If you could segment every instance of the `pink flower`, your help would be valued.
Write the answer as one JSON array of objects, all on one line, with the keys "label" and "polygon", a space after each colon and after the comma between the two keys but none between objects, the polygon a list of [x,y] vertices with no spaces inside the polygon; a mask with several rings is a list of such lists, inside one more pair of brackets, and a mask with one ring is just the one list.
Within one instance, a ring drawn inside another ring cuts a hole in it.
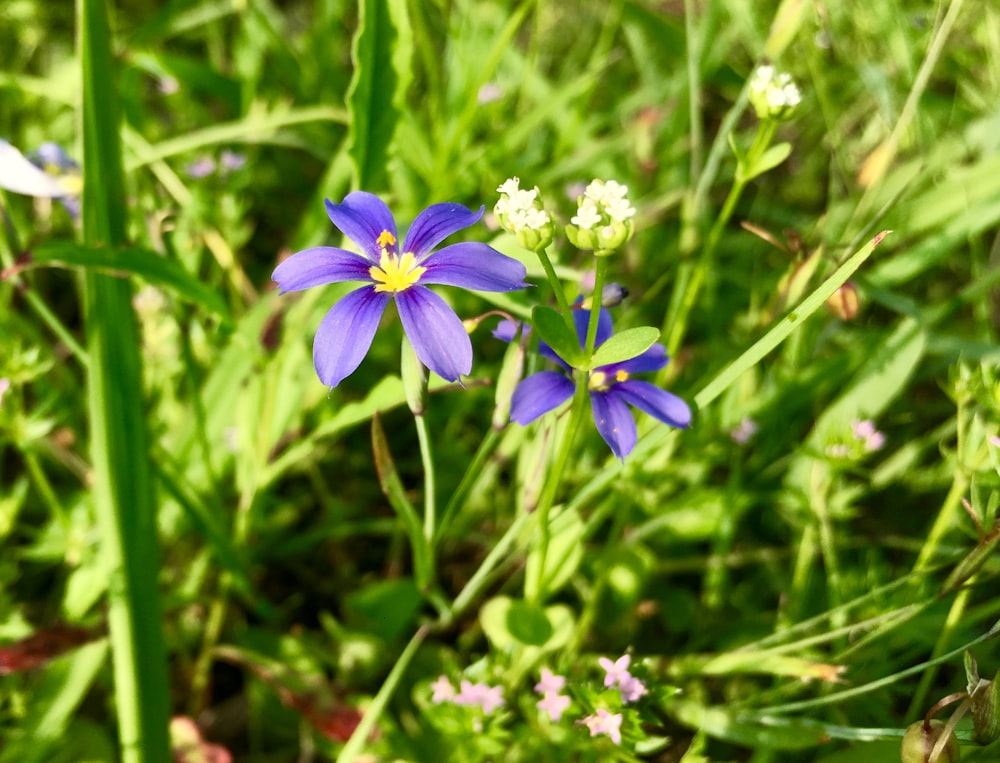
[{"label": "pink flower", "polygon": [[460,682],[460,692],[452,699],[456,705],[478,705],[483,709],[484,713],[488,714],[498,707],[504,705],[505,701],[502,696],[502,686],[491,687],[484,683],[473,684],[465,679]]},{"label": "pink flower", "polygon": [[599,709],[594,715],[587,716],[578,722],[588,727],[591,738],[600,734],[607,734],[616,745],[621,744],[621,734],[620,729],[622,722],[622,714],[612,714],[603,709]]},{"label": "pink flower", "polygon": [[606,674],[604,681],[604,687],[611,687],[621,683],[623,679],[631,678],[628,668],[630,664],[630,655],[626,654],[621,657],[616,661],[613,662],[608,658],[601,657],[598,662],[601,668],[605,670]]},{"label": "pink flower", "polygon": [[543,668],[541,672],[541,681],[534,686],[534,692],[541,694],[558,693],[564,688],[566,681],[565,677],[554,673],[547,668]]},{"label": "pink flower", "polygon": [[642,680],[628,674],[627,678],[620,679],[618,685],[623,703],[635,702],[647,693],[646,687]]},{"label": "pink flower", "polygon": [[562,715],[569,706],[571,702],[570,698],[557,692],[547,691],[544,695],[543,699],[538,701],[536,705],[538,709],[549,714],[550,719],[554,722],[558,722],[561,719]]},{"label": "pink flower", "polygon": [[454,700],[456,694],[455,690],[445,675],[442,674],[431,686],[433,693],[431,700],[433,704],[438,704],[442,702]]}]

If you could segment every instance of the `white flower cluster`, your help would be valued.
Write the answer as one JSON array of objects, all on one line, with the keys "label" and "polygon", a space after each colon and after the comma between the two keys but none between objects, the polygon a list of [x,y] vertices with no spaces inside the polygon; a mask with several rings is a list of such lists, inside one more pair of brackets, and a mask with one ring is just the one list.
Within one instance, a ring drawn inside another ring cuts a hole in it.
[{"label": "white flower cluster", "polygon": [[502,195],[494,207],[494,212],[501,221],[504,227],[516,233],[525,229],[539,231],[552,222],[551,217],[547,211],[541,208],[537,189],[519,189],[519,178],[512,177],[499,186],[496,191]]},{"label": "white flower cluster", "polygon": [[613,180],[603,181],[595,179],[588,185],[579,201],[577,215],[571,218],[571,222],[580,228],[588,230],[603,222],[616,222],[623,223],[634,215],[636,210],[630,204],[627,198],[628,187]]},{"label": "white flower cluster", "polygon": [[634,232],[633,217],[636,211],[627,198],[628,187],[613,180],[604,181],[596,179],[586,186],[583,195],[578,198],[577,214],[571,218],[571,224],[566,227],[567,236],[574,245],[581,249],[594,251],[600,255],[606,255],[619,248],[630,239]]},{"label": "white flower cluster", "polygon": [[801,100],[801,94],[789,73],[779,72],[772,65],[762,65],[756,69],[750,80],[749,91],[749,99],[760,119],[781,119],[789,117]]}]

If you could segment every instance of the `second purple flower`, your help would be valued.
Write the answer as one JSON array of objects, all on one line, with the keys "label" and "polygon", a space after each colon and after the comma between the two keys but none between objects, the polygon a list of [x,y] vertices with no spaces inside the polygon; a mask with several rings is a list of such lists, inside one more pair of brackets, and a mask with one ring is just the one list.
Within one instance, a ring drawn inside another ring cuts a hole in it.
[{"label": "second purple flower", "polygon": [[425,287],[430,284],[456,286],[473,290],[503,292],[526,288],[524,265],[481,242],[456,243],[435,251],[435,247],[450,235],[477,222],[483,214],[456,203],[433,204],[417,214],[400,247],[394,218],[384,201],[367,192],[351,192],[340,205],[326,200],[327,213],[335,226],[362,250],[360,254],[336,247],[319,246],[298,252],[277,266],[272,276],[283,293],[332,283],[358,281],[364,284],[338,301],[322,320],[314,339],[313,360],[319,379],[332,388],[357,369],[370,347],[388,301],[395,301],[404,330],[421,363],[446,380],[455,381],[472,370],[472,345],[462,321],[443,299]]}]

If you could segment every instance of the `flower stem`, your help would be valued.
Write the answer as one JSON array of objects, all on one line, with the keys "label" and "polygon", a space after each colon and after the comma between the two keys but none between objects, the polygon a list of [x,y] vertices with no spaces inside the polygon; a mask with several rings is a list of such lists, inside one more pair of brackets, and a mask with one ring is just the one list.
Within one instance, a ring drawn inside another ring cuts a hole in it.
[{"label": "flower stem", "polygon": [[414,416],[417,431],[424,477],[424,537],[427,544],[432,545],[436,530],[435,475],[431,441],[427,429],[426,418],[422,413]]},{"label": "flower stem", "polygon": [[571,332],[575,334],[575,327],[572,316],[571,307],[567,300],[560,280],[544,247],[537,250],[537,254],[545,272],[548,280],[557,302],[559,309]]},{"label": "flower stem", "polygon": [[[539,526],[539,561],[535,581],[525,581],[527,600],[543,601],[546,593],[544,587],[546,560],[550,538],[549,515],[569,460],[577,432],[586,410],[588,373],[586,369],[577,369],[576,387],[569,419],[556,461],[548,475],[536,509]],[[584,356],[588,367],[594,350],[599,315],[601,307],[600,300],[607,274],[607,256],[598,256],[596,260],[593,306],[590,312],[584,348]]]},{"label": "flower stem", "polygon": [[[674,355],[682,343],[686,333],[691,312],[707,275],[711,270],[715,260],[715,253],[722,234],[748,181],[746,177],[738,170],[723,206],[715,220],[702,248],[701,254],[696,263],[683,262],[677,279],[674,293],[663,330],[667,337],[666,345],[668,354]],[[753,143],[746,156],[745,166],[752,169],[768,147],[773,137],[777,124],[774,120],[768,120],[760,124]]]},{"label": "flower stem", "polygon": [[397,660],[382,686],[362,716],[358,725],[336,759],[337,763],[351,763],[361,751],[395,691],[410,663],[413,659],[428,633],[428,626],[422,625],[417,630]]}]

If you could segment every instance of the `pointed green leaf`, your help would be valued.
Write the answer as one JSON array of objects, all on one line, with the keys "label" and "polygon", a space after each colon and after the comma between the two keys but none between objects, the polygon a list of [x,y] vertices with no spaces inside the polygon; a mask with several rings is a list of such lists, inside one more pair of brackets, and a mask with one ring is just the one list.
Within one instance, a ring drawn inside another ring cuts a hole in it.
[{"label": "pointed green leaf", "polygon": [[583,365],[583,355],[578,336],[569,327],[561,315],[555,310],[546,306],[539,306],[534,309],[532,314],[533,324],[540,337],[555,351],[557,355],[573,367],[579,367]]},{"label": "pointed green leaf", "polygon": [[792,146],[787,142],[783,142],[770,147],[751,165],[747,167],[744,179],[748,181],[758,176],[767,172],[780,164],[789,156]]},{"label": "pointed green leaf", "polygon": [[348,92],[349,132],[348,151],[354,166],[357,187],[372,190],[387,186],[386,170],[398,121],[412,77],[411,63],[413,43],[405,0],[362,0],[359,4],[359,23],[352,48],[354,71]]},{"label": "pointed green leaf", "polygon": [[188,273],[179,262],[166,258],[151,250],[136,247],[84,246],[70,241],[51,241],[32,250],[32,266],[42,266],[78,268],[101,273],[138,275],[151,284],[169,290],[182,300],[190,301],[219,316],[225,324],[230,323],[231,318],[227,304],[218,291]]},{"label": "pointed green leaf", "polygon": [[658,329],[651,327],[638,327],[620,332],[612,336],[596,350],[590,364],[591,369],[619,362],[637,357],[653,346],[661,334]]}]

